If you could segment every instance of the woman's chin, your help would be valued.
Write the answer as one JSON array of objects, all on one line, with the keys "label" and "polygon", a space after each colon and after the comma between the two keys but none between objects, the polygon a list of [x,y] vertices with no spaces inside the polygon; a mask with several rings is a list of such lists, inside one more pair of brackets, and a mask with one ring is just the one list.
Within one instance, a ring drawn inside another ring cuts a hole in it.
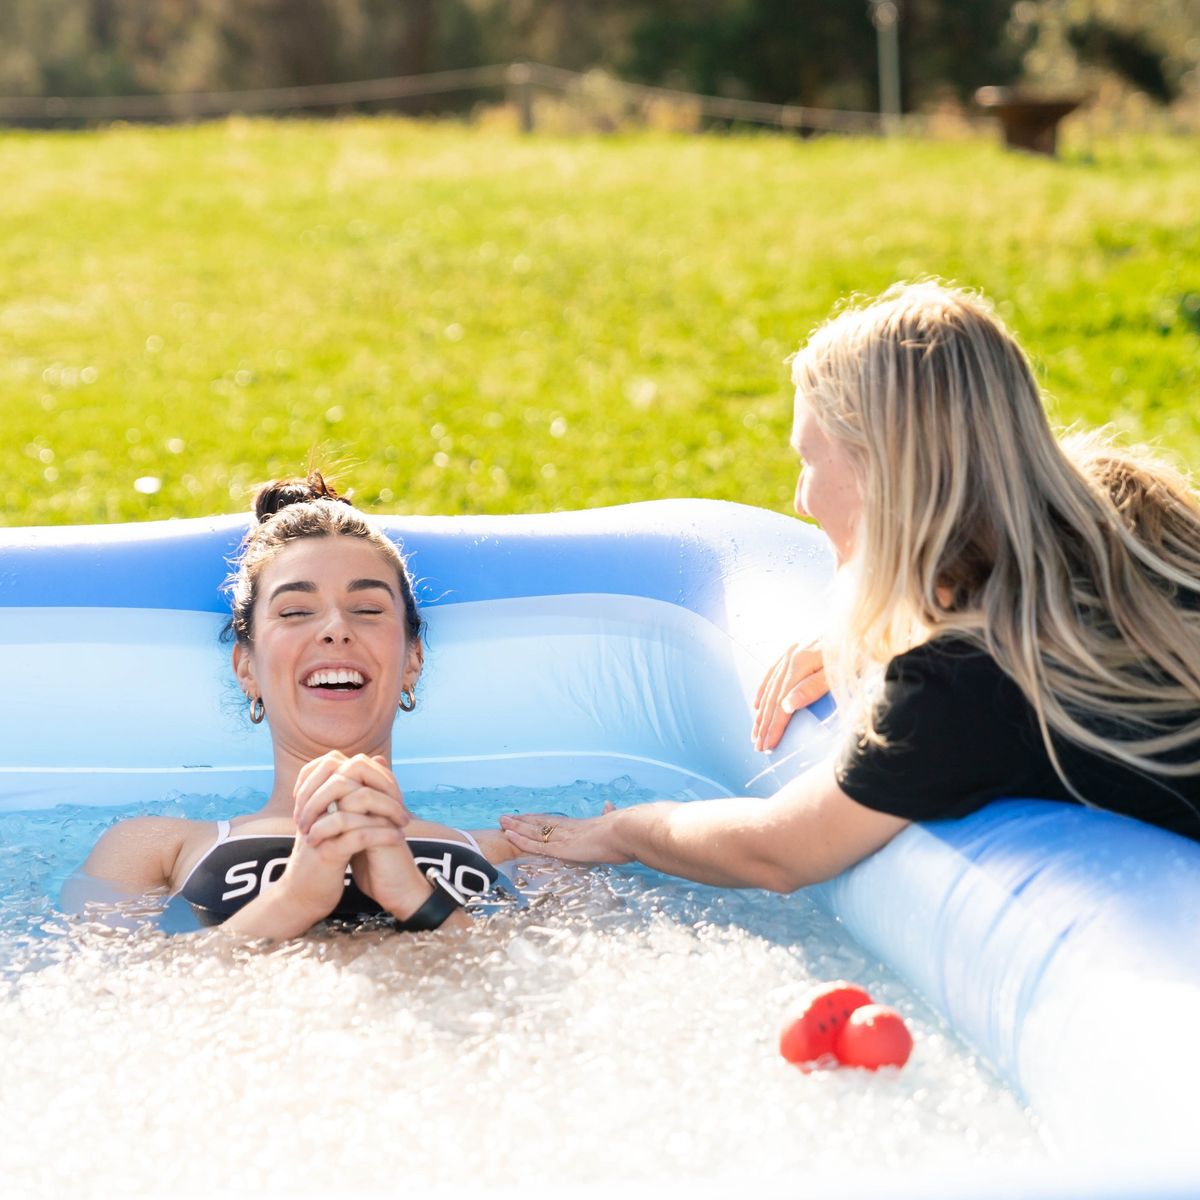
[{"label": "woman's chin", "polygon": [[391,722],[362,714],[341,711],[321,714],[304,721],[299,730],[303,742],[317,750],[314,757],[332,750],[339,750],[348,755],[359,753],[375,754],[390,744]]}]

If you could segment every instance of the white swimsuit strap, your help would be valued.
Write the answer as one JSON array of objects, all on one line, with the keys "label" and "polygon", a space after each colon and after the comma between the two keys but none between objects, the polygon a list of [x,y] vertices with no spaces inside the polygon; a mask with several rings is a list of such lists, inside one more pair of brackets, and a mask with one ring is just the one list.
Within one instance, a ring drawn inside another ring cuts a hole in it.
[{"label": "white swimsuit strap", "polygon": [[200,856],[178,888],[173,892],[172,896],[179,895],[197,869],[214,849],[229,838],[232,823],[226,819],[220,819],[215,822],[217,829],[217,835],[212,844]]},{"label": "white swimsuit strap", "polygon": [[457,829],[453,831],[460,835],[471,848],[482,855],[482,850],[477,840],[468,830]]}]

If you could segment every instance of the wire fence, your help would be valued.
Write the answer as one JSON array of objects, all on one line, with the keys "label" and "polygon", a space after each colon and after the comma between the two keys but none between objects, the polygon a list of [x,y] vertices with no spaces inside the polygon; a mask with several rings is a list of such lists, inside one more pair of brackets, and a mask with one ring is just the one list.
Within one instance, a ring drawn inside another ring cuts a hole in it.
[{"label": "wire fence", "polygon": [[[272,114],[349,108],[364,105],[379,105],[457,93],[486,92],[502,88],[517,107],[523,129],[532,130],[536,124],[535,96],[540,92],[584,100],[594,85],[594,76],[535,63],[519,62],[365,81],[236,91],[110,96],[34,96],[0,97],[0,124],[85,125],[116,121],[174,122],[248,114]],[[700,121],[722,121],[773,126],[786,130],[870,134],[882,131],[879,113],[781,105],[728,97],[708,96],[675,89],[636,84],[605,76],[604,92],[636,108],[667,104],[685,108]]]}]

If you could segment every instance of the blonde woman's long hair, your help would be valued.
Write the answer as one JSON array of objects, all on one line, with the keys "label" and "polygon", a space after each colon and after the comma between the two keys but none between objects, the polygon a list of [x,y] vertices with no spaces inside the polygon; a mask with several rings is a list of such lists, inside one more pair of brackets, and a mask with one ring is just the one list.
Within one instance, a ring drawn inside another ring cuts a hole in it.
[{"label": "blonde woman's long hair", "polygon": [[881,741],[871,705],[889,659],[935,636],[955,633],[987,651],[1020,688],[1033,709],[1052,763],[1069,790],[1084,802],[1063,771],[1052,734],[1162,778],[1200,773],[1200,749],[1182,750],[1200,737],[1200,508],[1186,480],[1150,459],[1123,453],[1094,438],[1060,444],[1050,428],[1039,387],[1027,358],[986,301],[937,282],[895,286],[875,301],[843,311],[817,331],[793,360],[793,379],[826,434],[847,447],[859,478],[864,505],[852,556],[842,573],[848,593],[839,628],[827,634],[827,660],[835,693],[870,741]]}]

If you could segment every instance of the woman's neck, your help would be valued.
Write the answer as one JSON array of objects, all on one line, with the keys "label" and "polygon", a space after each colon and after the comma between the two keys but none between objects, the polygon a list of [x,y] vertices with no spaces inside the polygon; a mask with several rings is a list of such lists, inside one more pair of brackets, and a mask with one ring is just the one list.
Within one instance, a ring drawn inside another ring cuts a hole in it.
[{"label": "woman's neck", "polygon": [[[297,751],[277,743],[274,748],[274,776],[271,790],[265,803],[260,811],[261,815],[292,818],[296,783],[302,767],[329,751],[311,748]],[[344,752],[349,756],[360,753],[382,756],[391,764],[391,748],[390,741],[372,750],[353,749]]]}]

